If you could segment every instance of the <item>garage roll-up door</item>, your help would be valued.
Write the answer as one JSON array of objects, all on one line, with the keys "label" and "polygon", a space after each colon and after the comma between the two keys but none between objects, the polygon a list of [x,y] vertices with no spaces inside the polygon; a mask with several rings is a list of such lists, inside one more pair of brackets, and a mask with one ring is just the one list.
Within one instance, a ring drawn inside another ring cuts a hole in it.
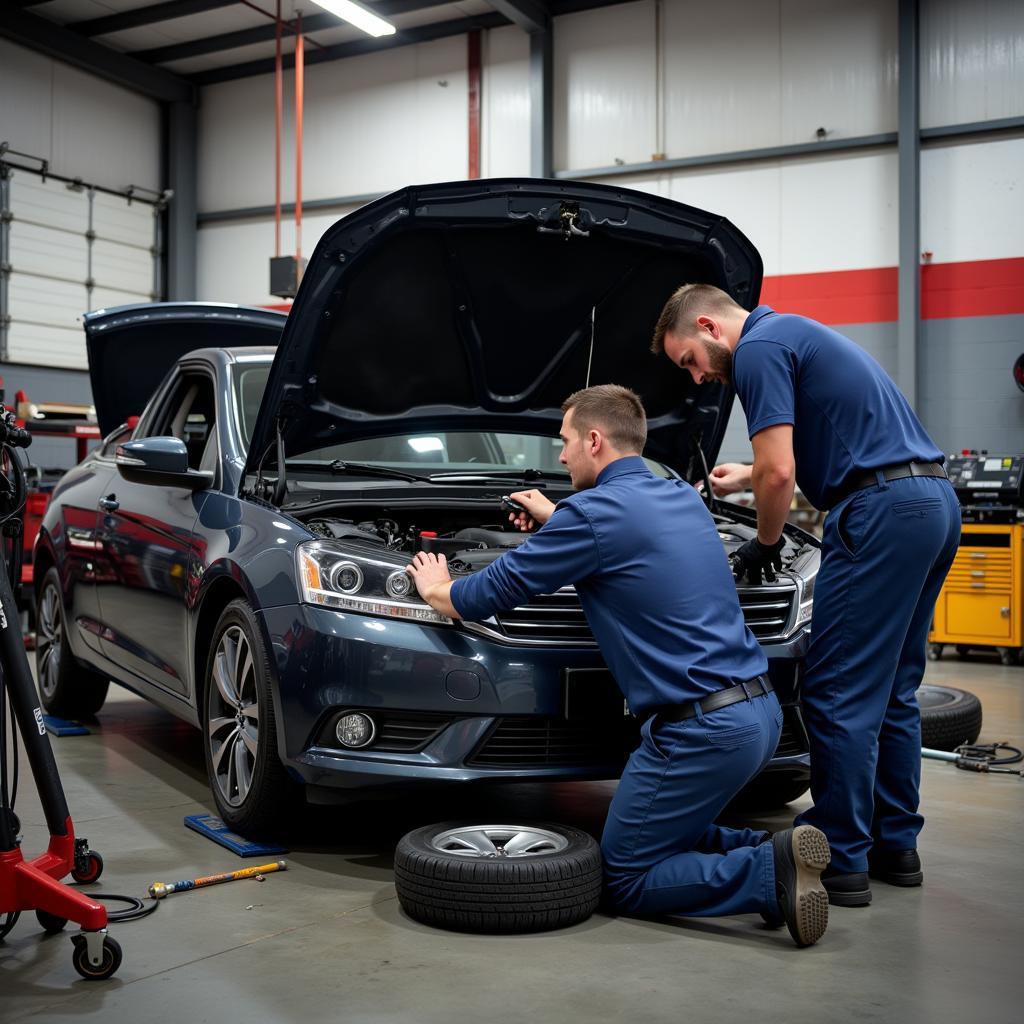
[{"label": "garage roll-up door", "polygon": [[2,261],[5,265],[0,300],[0,361],[67,368],[86,368],[87,362],[80,316],[90,310],[129,303],[154,301],[160,294],[160,208],[153,201],[3,164],[0,168],[0,194],[4,231]]}]

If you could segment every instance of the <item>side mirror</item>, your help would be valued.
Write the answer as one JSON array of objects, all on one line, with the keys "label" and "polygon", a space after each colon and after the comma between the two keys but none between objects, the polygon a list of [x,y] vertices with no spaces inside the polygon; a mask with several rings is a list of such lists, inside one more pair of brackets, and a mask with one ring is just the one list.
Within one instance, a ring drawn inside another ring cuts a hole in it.
[{"label": "side mirror", "polygon": [[190,469],[188,463],[188,453],[185,443],[177,437],[152,437],[139,440],[125,442],[116,447],[115,462],[119,473],[125,480],[136,483],[182,488],[194,491],[204,490],[212,485],[213,474]]}]

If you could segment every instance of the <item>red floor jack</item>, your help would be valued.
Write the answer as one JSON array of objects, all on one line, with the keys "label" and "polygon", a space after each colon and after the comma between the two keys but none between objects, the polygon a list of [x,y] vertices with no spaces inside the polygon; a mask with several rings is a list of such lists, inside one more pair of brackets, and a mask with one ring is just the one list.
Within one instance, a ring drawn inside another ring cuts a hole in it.
[{"label": "red floor jack", "polygon": [[[0,552],[0,776],[0,940],[8,933],[22,911],[34,910],[40,924],[47,933],[59,933],[69,920],[81,924],[81,931],[73,935],[73,965],[81,976],[92,981],[110,978],[120,966],[122,955],[119,944],[107,934],[106,907],[60,881],[70,874],[78,881],[95,881],[99,876],[103,862],[82,839],[77,840],[36,694],[20,631],[20,623],[10,579],[20,580],[21,522],[18,517],[25,499],[24,470],[15,449],[30,445],[31,435],[15,426],[13,414],[0,416],[0,521],[4,530]],[[46,818],[50,839],[47,851],[30,861],[24,859],[17,836],[20,827],[10,803],[8,766],[7,701],[13,711],[14,728],[20,732]]]}]

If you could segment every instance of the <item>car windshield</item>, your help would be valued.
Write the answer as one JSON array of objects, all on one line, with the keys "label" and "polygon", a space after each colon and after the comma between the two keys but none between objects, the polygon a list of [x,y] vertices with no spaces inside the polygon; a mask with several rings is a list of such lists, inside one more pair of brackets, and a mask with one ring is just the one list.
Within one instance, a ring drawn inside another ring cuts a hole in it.
[{"label": "car windshield", "polygon": [[[448,474],[485,475],[492,473],[507,475],[529,470],[568,477],[567,471],[559,462],[562,441],[557,437],[475,430],[444,431],[408,433],[355,440],[309,451],[287,461],[301,472],[301,467],[322,463],[325,469],[338,462],[387,467],[427,476],[437,473],[443,478]],[[270,370],[269,364],[236,366],[234,375],[241,435],[248,447]],[[666,477],[671,475],[660,463],[645,460],[655,474]]]}]

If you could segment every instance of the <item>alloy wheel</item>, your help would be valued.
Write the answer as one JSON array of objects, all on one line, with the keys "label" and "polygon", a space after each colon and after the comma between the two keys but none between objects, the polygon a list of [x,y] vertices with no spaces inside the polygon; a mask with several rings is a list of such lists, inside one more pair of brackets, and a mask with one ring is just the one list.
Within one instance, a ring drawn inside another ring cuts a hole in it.
[{"label": "alloy wheel", "polygon": [[221,634],[214,659],[207,731],[212,774],[222,799],[233,808],[243,804],[252,786],[259,745],[259,727],[260,721],[259,688],[252,650],[246,635],[240,627],[232,625]]},{"label": "alloy wheel", "polygon": [[568,840],[563,836],[551,831],[533,826],[476,825],[453,828],[432,837],[430,846],[439,851],[468,857],[485,858],[496,858],[523,857],[557,853],[567,849]]},{"label": "alloy wheel", "polygon": [[63,615],[60,595],[54,585],[48,584],[44,589],[39,608],[36,636],[37,670],[39,685],[45,699],[52,700],[57,690],[63,642]]}]

